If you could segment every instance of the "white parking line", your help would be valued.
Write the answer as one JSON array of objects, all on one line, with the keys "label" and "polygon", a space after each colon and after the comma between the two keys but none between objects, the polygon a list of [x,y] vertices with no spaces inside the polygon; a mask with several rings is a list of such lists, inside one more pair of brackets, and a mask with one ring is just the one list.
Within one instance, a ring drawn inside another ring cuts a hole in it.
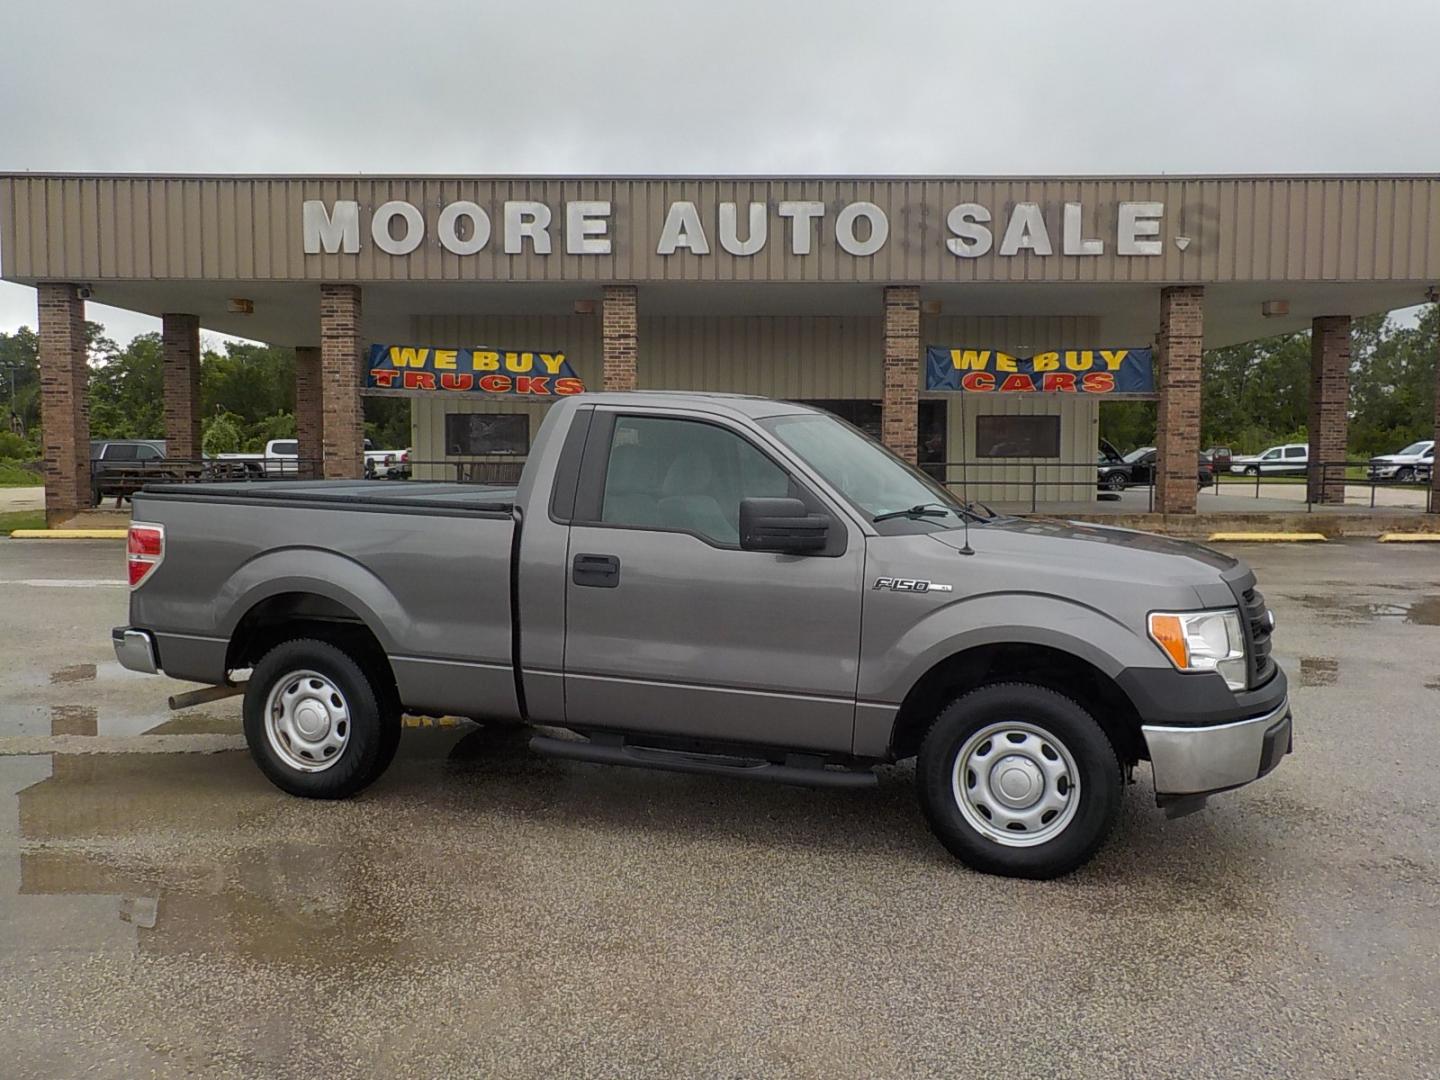
[{"label": "white parking line", "polygon": [[44,588],[76,588],[109,587],[117,588],[126,587],[126,582],[122,580],[104,579],[0,579],[0,586],[7,585]]}]

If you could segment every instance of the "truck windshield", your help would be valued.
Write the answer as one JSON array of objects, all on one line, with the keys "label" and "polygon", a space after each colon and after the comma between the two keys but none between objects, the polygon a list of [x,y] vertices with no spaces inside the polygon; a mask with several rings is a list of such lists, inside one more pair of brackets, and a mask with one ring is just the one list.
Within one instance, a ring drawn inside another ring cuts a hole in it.
[{"label": "truck windshield", "polygon": [[758,422],[871,519],[914,509],[913,516],[944,528],[954,527],[965,512],[962,504],[943,486],[850,425],[830,415],[800,414],[767,418]]}]

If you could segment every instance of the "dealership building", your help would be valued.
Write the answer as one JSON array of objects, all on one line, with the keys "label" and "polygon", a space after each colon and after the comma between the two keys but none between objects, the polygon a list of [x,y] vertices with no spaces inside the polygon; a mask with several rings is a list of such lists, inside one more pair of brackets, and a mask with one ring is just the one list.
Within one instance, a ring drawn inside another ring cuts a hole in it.
[{"label": "dealership building", "polygon": [[[89,501],[84,324],[87,299],[163,319],[166,441],[171,458],[200,457],[200,329],[296,348],[296,414],[301,458],[327,477],[361,475],[363,394],[402,395],[412,400],[412,452],[417,476],[486,475],[484,466],[523,458],[550,401],[586,389],[675,389],[756,394],[817,403],[874,432],[895,451],[989,501],[1066,501],[1093,498],[1100,409],[1107,400],[1157,401],[1156,511],[1195,513],[1202,350],[1311,328],[1310,461],[1344,461],[1351,318],[1432,300],[1440,275],[1440,176],[962,177],[567,177],[75,175],[0,174],[0,277],[37,287],[47,516],[61,521]],[[1343,501],[1343,473],[1311,475],[1312,501]]]}]

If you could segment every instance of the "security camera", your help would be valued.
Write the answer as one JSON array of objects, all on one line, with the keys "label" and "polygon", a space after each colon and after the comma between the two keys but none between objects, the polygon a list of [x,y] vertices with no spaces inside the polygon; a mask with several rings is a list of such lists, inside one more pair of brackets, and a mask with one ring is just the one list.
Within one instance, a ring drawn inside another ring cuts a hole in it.
[{"label": "security camera", "polygon": [[77,298],[83,301],[87,301],[93,298],[93,289],[88,286],[78,286],[76,290]]}]

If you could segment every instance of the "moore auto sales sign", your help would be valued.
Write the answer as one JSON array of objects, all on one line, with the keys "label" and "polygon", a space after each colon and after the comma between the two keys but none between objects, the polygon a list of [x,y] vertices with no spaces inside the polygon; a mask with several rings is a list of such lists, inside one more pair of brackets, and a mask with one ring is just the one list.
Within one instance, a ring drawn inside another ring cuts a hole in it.
[{"label": "moore auto sales sign", "polygon": [[[606,199],[544,201],[509,199],[486,204],[460,198],[421,207],[407,200],[391,200],[364,209],[358,200],[310,200],[302,202],[303,249],[306,255],[358,254],[366,244],[391,256],[408,256],[429,242],[456,256],[473,256],[489,250],[514,255],[610,256],[617,235],[631,235],[632,223],[620,220],[617,205]],[[788,255],[810,256],[831,238],[843,253],[860,258],[878,255],[893,241],[891,216],[877,202],[804,200],[720,201],[710,206],[682,198],[658,203],[651,219],[642,223],[643,245],[662,258],[682,253],[703,257],[719,250],[737,257],[757,256],[778,244]],[[958,259],[1025,255],[1082,259],[1108,255],[1145,258],[1162,255],[1163,201],[1120,201],[1096,208],[1075,200],[1050,204],[1020,201],[994,207],[978,202],[957,202],[944,209],[943,230],[935,233],[945,252]],[[1175,236],[1174,243],[1181,252],[1192,242],[1188,236]]]}]

